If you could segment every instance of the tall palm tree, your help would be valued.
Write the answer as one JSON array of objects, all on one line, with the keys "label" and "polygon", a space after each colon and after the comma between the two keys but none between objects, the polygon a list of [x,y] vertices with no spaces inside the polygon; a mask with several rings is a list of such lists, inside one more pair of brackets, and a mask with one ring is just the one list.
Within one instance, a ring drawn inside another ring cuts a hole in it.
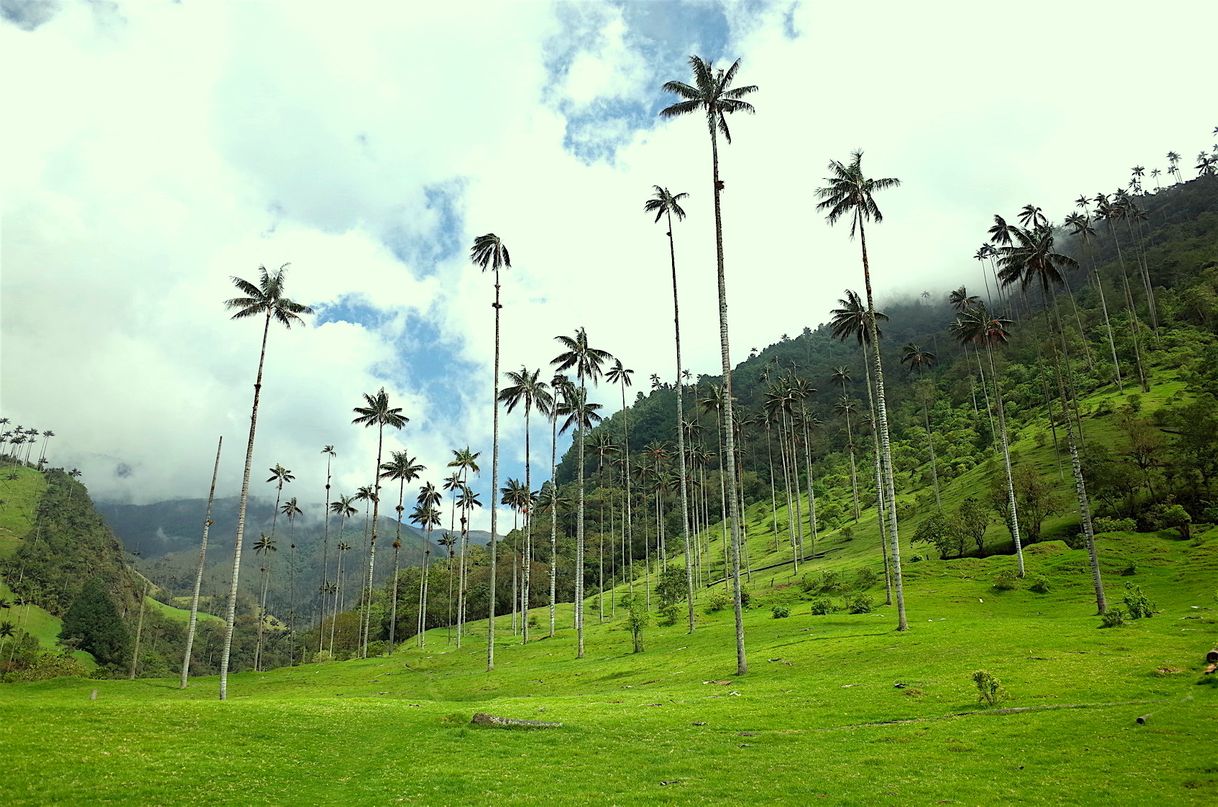
[{"label": "tall palm tree", "polygon": [[[492,465],[491,491],[493,496],[498,487],[499,455],[498,433],[499,407],[500,312],[502,308],[500,300],[500,271],[511,268],[511,261],[508,249],[499,237],[492,232],[476,238],[470,250],[470,260],[483,271],[492,270],[494,275],[495,299],[493,305],[495,313],[494,357],[492,406],[493,410]],[[496,569],[497,510],[492,497],[491,506],[490,570],[490,607],[488,620],[487,671],[494,669],[494,649]]]},{"label": "tall palm tree", "polygon": [[855,452],[850,414],[854,411],[846,390],[846,384],[851,381],[851,373],[848,367],[840,365],[833,369],[830,380],[840,385],[842,393],[836,406],[836,410],[844,415],[847,429],[847,443],[850,465],[854,518],[856,522],[861,518],[859,498]]},{"label": "tall palm tree", "polygon": [[270,569],[269,565],[270,553],[278,551],[275,537],[261,533],[254,547],[256,554],[262,558],[260,569],[261,579],[261,592],[259,600],[257,644],[256,645],[254,667],[256,672],[261,670],[264,630],[266,619],[266,601]]},{"label": "tall palm tree", "polygon": [[[931,463],[933,486],[937,510],[942,510],[939,482],[937,472],[937,462],[934,450],[933,437],[929,416],[930,394],[934,392],[932,387],[927,384],[926,395],[920,395],[923,410],[925,426]],[[908,365],[911,373],[923,373],[934,366],[937,362],[937,354],[922,350],[916,343],[908,343],[902,349],[901,363]]]},{"label": "tall palm tree", "polygon": [[993,349],[1008,343],[1010,320],[992,314],[981,305],[962,310],[952,328],[960,341],[984,346],[990,364],[999,418],[999,430],[1003,454],[1008,496],[1009,524],[1016,550],[1020,578],[1024,577],[1026,572],[1019,527],[1017,503],[1014,489],[1011,459],[1006,427],[1004,403],[1000,382],[993,359]]},{"label": "tall palm tree", "polygon": [[499,503],[508,507],[513,512],[513,525],[511,533],[513,537],[512,552],[512,599],[511,626],[513,635],[517,635],[518,621],[520,561],[519,528],[519,517],[527,511],[530,500],[530,492],[520,480],[509,477],[500,492],[501,496]]},{"label": "tall palm tree", "polygon": [[416,500],[416,505],[410,519],[421,529],[426,531],[426,538],[424,542],[421,565],[420,585],[416,631],[416,643],[420,648],[425,647],[427,624],[428,565],[433,529],[441,523],[441,512],[438,506],[443,498],[434,485],[428,482],[421,488]]},{"label": "tall palm tree", "polygon": [[[721,361],[725,394],[725,422],[733,425],[732,383],[722,225],[721,194],[724,187],[719,175],[718,135],[722,134],[726,143],[732,143],[726,116],[739,112],[755,113],[755,108],[743,98],[759,89],[754,85],[732,87],[740,65],[739,58],[727,69],[715,69],[711,63],[697,56],[691,56],[689,62],[693,76],[693,85],[678,81],[665,82],[663,89],[678,96],[681,100],[661,110],[661,117],[670,118],[695,113],[704,113],[711,142],[712,180],[715,220]],[[742,675],[747,672],[747,660],[745,655],[740,574],[740,532],[736,502],[737,479],[734,460],[727,463],[729,487],[732,491],[730,513],[733,554],[734,601],[737,653],[737,672]],[[734,429],[728,428],[726,434],[727,457],[735,457]]]},{"label": "tall palm tree", "polygon": [[556,577],[557,555],[556,529],[557,511],[567,503],[552,477],[541,488],[539,499],[539,506],[551,513],[551,522],[552,526],[550,556],[550,588],[549,611],[549,635],[552,639],[555,635],[556,617]]},{"label": "tall palm tree", "polygon": [[[337,544],[336,577],[334,588],[334,600],[330,630],[330,645],[329,650],[332,658],[334,654],[335,633],[340,600],[343,596],[343,584],[345,579],[343,558],[346,553],[351,550],[352,545],[340,540]],[[352,507],[353,514],[356,508]]]},{"label": "tall palm tree", "polygon": [[[1091,225],[1089,214],[1073,213],[1065,217],[1064,223],[1070,230],[1071,234],[1082,240],[1084,249],[1088,256],[1091,266],[1091,272],[1099,297],[1111,353],[1114,364],[1115,379],[1119,391],[1123,392],[1123,383],[1112,328],[1110,321],[1103,288],[1103,284],[1091,253],[1091,245],[1096,236],[1096,231]],[[1084,196],[1083,201],[1089,201]]]},{"label": "tall palm tree", "polygon": [[383,431],[386,426],[401,430],[410,419],[402,414],[402,407],[392,407],[386,390],[382,387],[374,394],[363,393],[365,404],[354,408],[356,416],[351,423],[366,427],[376,427],[378,436],[376,459],[374,467],[374,485],[372,501],[372,518],[368,557],[367,592],[361,630],[361,657],[366,658],[371,615],[371,600],[374,572],[374,564],[379,515],[380,481],[382,474]]},{"label": "tall palm tree", "polygon": [[462,512],[461,519],[462,528],[459,551],[458,576],[457,646],[461,647],[461,640],[464,634],[467,596],[465,555],[468,544],[468,520],[472,506],[482,506],[476,495],[469,491],[468,478],[470,472],[480,473],[478,458],[481,452],[473,452],[469,446],[463,449],[453,449],[453,458],[446,467],[452,468],[461,475],[461,488],[459,496],[459,506]]},{"label": "tall palm tree", "polygon": [[44,430],[42,433],[43,441],[38,461],[38,465],[42,465],[45,459],[47,444],[50,438],[54,437],[55,433],[51,430]]},{"label": "tall palm tree", "polygon": [[[520,404],[524,406],[526,459],[525,492],[531,492],[531,433],[530,414],[535,408],[541,416],[549,416],[555,402],[548,384],[540,379],[540,369],[531,371],[522,365],[520,372],[509,371],[506,375],[510,385],[499,392],[499,400],[504,403],[509,414]],[[521,632],[523,644],[528,642],[527,606],[530,595],[530,570],[532,555],[532,512],[530,507],[526,514],[526,530],[522,582],[522,595],[525,606],[525,617]]]},{"label": "tall palm tree", "polygon": [[349,519],[358,512],[354,505],[355,497],[339,494],[338,499],[330,504],[330,512],[338,516],[340,520],[338,539],[338,546],[341,552],[336,560],[336,577],[333,584],[323,584],[326,593],[333,594],[333,603],[330,636],[330,652],[333,656],[334,642],[334,630],[338,609],[340,586],[339,576],[342,570],[341,553],[350,548],[342,539],[345,525]]},{"label": "tall palm tree", "polygon": [[189,620],[181,677],[180,688],[187,688],[188,682],[191,654],[197,623],[198,608],[210,527],[213,523],[211,516],[223,439],[222,434],[218,440],[217,449],[203,526],[200,552]]},{"label": "tall palm tree", "polygon": [[288,561],[289,583],[289,602],[287,624],[289,639],[289,655],[290,663],[294,663],[294,655],[295,603],[296,545],[294,537],[294,522],[296,517],[303,514],[303,510],[299,506],[297,497],[293,496],[283,503],[279,511],[287,518],[289,526],[289,556]]},{"label": "tall palm tree", "polygon": [[324,517],[322,579],[319,589],[320,597],[319,619],[318,623],[319,643],[318,653],[322,652],[324,639],[324,633],[321,628],[326,608],[326,595],[329,587],[328,572],[328,552],[331,504],[330,496],[331,490],[331,462],[335,455],[334,446],[327,443],[320,452],[326,456],[326,471]]},{"label": "tall palm tree", "polygon": [[673,294],[677,389],[677,423],[678,453],[682,460],[678,463],[682,510],[682,534],[684,543],[687,585],[688,623],[689,633],[695,630],[693,572],[690,553],[688,485],[685,458],[686,454],[683,431],[681,425],[684,421],[682,383],[683,371],[681,353],[678,284],[675,257],[675,244],[672,221],[674,214],[679,222],[684,220],[686,214],[679,202],[689,194],[683,193],[672,194],[666,187],[654,185],[654,195],[644,203],[645,212],[655,212],[655,223],[663,217],[666,222],[666,233],[669,243]]},{"label": "tall palm tree", "polygon": [[569,419],[560,432],[565,432],[570,425],[576,426],[575,438],[578,448],[578,511],[577,522],[575,615],[577,632],[577,659],[584,656],[583,613],[585,481],[585,434],[595,410],[600,408],[599,404],[589,404],[587,400],[587,381],[597,382],[602,374],[602,365],[613,358],[608,352],[589,346],[585,328],[579,327],[573,337],[561,335],[555,337],[564,350],[551,362],[559,372],[574,368],[579,384],[578,391],[569,403],[567,414]]},{"label": "tall palm tree", "polygon": [[396,615],[398,595],[399,555],[401,544],[401,527],[404,510],[403,504],[405,484],[415,481],[426,468],[420,464],[405,451],[392,451],[388,462],[383,463],[380,467],[379,477],[399,482],[399,500],[396,506],[394,552],[394,574],[391,592],[391,602],[389,652],[393,653],[396,637]]},{"label": "tall palm tree", "polygon": [[1144,392],[1149,391],[1148,379],[1141,360],[1140,335],[1141,327],[1133,297],[1129,285],[1123,253],[1120,247],[1120,240],[1116,230],[1115,222],[1124,217],[1125,211],[1122,206],[1112,203],[1106,194],[1098,194],[1095,199],[1097,205],[1096,220],[1103,219],[1108,226],[1108,231],[1117,253],[1126,306],[1129,313],[1129,322],[1131,334],[1131,344],[1134,352],[1135,366],[1138,372],[1140,386]]},{"label": "tall palm tree", "polygon": [[[606,381],[620,385],[622,408],[623,442],[622,458],[624,467],[623,478],[625,489],[625,516],[623,526],[624,540],[628,546],[633,547],[633,525],[629,434],[628,419],[629,411],[626,406],[625,389],[632,385],[634,370],[626,368],[620,359],[615,358],[612,365],[606,372]],[[633,574],[628,575],[628,590],[633,591]],[[632,563],[627,570],[632,572]]]},{"label": "tall palm tree", "polygon": [[312,309],[284,296],[286,264],[272,274],[263,267],[259,267],[260,276],[257,284],[237,277],[231,279],[242,296],[224,301],[227,310],[234,310],[233,319],[264,316],[264,323],[259,360],[254,387],[254,392],[242,485],[239,499],[233,570],[226,619],[225,638],[221,657],[220,674],[220,700],[226,700],[230,656],[235,619],[241,554],[244,535],[258,411],[269,328],[273,320],[290,329],[293,324],[304,324],[301,314],[312,314]]},{"label": "tall palm tree", "polygon": [[881,355],[865,236],[865,222],[874,220],[877,224],[882,222],[882,214],[874,200],[875,192],[899,186],[897,178],[869,178],[864,175],[861,168],[862,151],[855,151],[849,164],[834,160],[829,163],[830,177],[826,178],[827,185],[816,192],[822,201],[816,207],[825,212],[830,226],[846,215],[851,221],[851,238],[857,233],[860,239],[868,317],[868,328],[874,348],[873,355],[878,423],[881,443],[881,461],[889,509],[889,527],[891,535],[891,556],[898,611],[898,631],[908,630],[905,608],[900,559],[899,537],[887,410]]},{"label": "tall palm tree", "polygon": [[447,570],[448,582],[447,605],[447,634],[446,641],[451,642],[452,622],[452,611],[453,563],[455,552],[454,547],[459,543],[455,535],[456,529],[456,512],[462,485],[460,472],[453,471],[442,483],[442,488],[450,495],[450,529],[441,543],[448,549],[448,566]]},{"label": "tall palm tree", "polygon": [[1182,180],[1178,166],[1178,164],[1181,158],[1179,154],[1173,151],[1169,151],[1166,156],[1170,166],[1169,169],[1169,173],[1175,176],[1177,184],[1183,181]]},{"label": "tall palm tree", "polygon": [[559,401],[569,401],[572,395],[572,385],[566,375],[556,372],[551,381],[551,388],[556,396],[550,414],[552,438],[551,443],[551,506],[547,508],[550,513],[551,530],[550,535],[549,602],[549,637],[553,638],[555,633],[557,560],[557,503],[560,493],[557,488],[557,475],[556,445],[558,431]]}]

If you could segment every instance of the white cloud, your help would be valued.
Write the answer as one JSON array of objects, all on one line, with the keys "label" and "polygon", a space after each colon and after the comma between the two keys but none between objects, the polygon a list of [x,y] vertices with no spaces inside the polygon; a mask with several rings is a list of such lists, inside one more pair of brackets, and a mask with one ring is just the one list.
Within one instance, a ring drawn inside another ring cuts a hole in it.
[{"label": "white cloud", "polygon": [[[695,117],[633,129],[621,117],[569,133],[569,119],[608,101],[655,101],[654,72],[619,10],[537,4],[480,6],[477,26],[446,8],[390,4],[327,17],[273,4],[134,5],[100,16],[84,4],[68,5],[32,33],[0,22],[0,58],[25,80],[7,80],[3,139],[2,343],[4,415],[58,432],[51,458],[81,467],[96,494],[142,500],[204,492],[216,434],[227,437],[221,490],[236,492],[258,345],[254,323],[229,321],[219,302],[232,294],[228,277],[290,261],[289,294],[316,306],[356,299],[379,319],[272,331],[254,467],[256,492],[275,461],[296,469],[301,503],[321,500],[322,444],[337,444],[336,488],[348,490],[369,481],[376,434],[349,424],[360,394],[384,384],[412,421],[388,441],[418,456],[438,483],[453,446],[483,448],[483,487],[490,478],[491,279],[439,246],[494,230],[510,245],[515,266],[503,276],[502,367],[545,366],[556,351],[553,336],[585,325],[594,343],[622,356],[643,388],[652,371],[671,379],[671,300],[664,229],[641,211],[654,183],[692,194],[676,230],[686,365],[696,372],[719,371],[709,152],[703,121]],[[868,170],[904,180],[881,200],[886,218],[869,239],[878,294],[943,288],[975,269],[971,257],[990,214],[1035,201],[1059,217],[1076,194],[1116,185],[1136,161],[1153,168],[1170,147],[1190,155],[1214,125],[1200,103],[1208,43],[1187,2],[1144,10],[1109,7],[1102,16],[1054,5],[993,19],[972,3],[936,13],[901,4],[833,9],[818,3],[794,7],[795,39],[786,36],[786,4],[761,11],[743,2],[729,7],[730,52],[744,57],[739,80],[758,84],[757,116],[732,119],[734,143],[721,149],[733,357],[819,322],[843,287],[859,285],[857,245],[815,213],[813,195],[828,161],[863,146]],[[1120,66],[1128,37],[1174,18],[1174,34],[1146,41],[1140,67],[1109,81],[1097,62]],[[575,45],[557,77],[547,73],[563,17],[574,12],[593,35]],[[504,477],[523,473],[522,418],[503,415]],[[613,161],[587,163],[563,148],[567,137],[619,143]],[[444,187],[460,218],[456,234],[426,194]],[[435,356],[477,369],[436,386]],[[549,435],[535,423],[534,461],[544,468]],[[681,53],[670,54],[671,78],[687,78]],[[856,39],[838,31],[864,34],[867,48],[861,68]],[[595,394],[613,411],[618,394],[607,389]]]}]

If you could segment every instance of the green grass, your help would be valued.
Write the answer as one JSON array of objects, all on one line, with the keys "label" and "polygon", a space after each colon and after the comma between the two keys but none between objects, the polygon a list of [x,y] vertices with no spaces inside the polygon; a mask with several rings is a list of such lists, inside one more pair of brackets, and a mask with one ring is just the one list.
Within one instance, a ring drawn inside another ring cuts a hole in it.
[{"label": "green grass", "polygon": [[[58,639],[62,626],[62,620],[39,607],[34,605],[13,605],[1,615],[0,619],[13,622],[14,626],[29,633],[37,639],[41,646],[49,650],[59,649]],[[95,669],[97,665],[91,654],[78,649],[72,655],[89,670]],[[13,604],[14,596],[8,585],[0,578],[0,598]]]},{"label": "green grass", "polygon": [[[559,609],[559,636],[521,647],[500,617],[495,672],[485,672],[484,622],[458,651],[446,645],[443,629],[430,631],[427,652],[409,646],[391,657],[233,675],[228,703],[217,702],[215,678],[198,679],[184,692],[172,680],[108,681],[61,680],[11,686],[0,701],[0,716],[8,730],[0,786],[11,803],[89,802],[218,804],[262,802],[593,803],[742,803],[822,799],[831,804],[1046,802],[1201,804],[1218,796],[1218,686],[1201,684],[1200,662],[1218,630],[1218,529],[1194,545],[1159,535],[1106,535],[1099,541],[1111,600],[1120,602],[1123,581],[1134,580],[1158,602],[1159,614],[1117,629],[1098,630],[1084,553],[1053,541],[1029,549],[1029,574],[1050,580],[1049,594],[991,589],[995,574],[1015,567],[1009,557],[911,564],[906,578],[911,631],[897,634],[889,607],[868,615],[812,616],[800,601],[788,619],[771,619],[768,605],[796,591],[754,580],[755,606],[746,612],[750,673],[736,677],[731,610],[706,616],[692,636],[679,627],[648,627],[645,654],[631,655],[621,616],[601,626],[590,606],[586,659],[576,661],[569,605]],[[475,711],[563,722],[563,729],[534,732],[477,729],[467,724]],[[978,668],[999,675],[1010,694],[1007,713],[979,706],[970,676]],[[1132,579],[1117,576],[1132,561],[1138,570]]]},{"label": "green grass", "polygon": [[[173,621],[187,623],[190,616],[190,603],[189,598],[177,598],[186,600],[186,608],[180,608],[162,603],[150,596],[145,598],[145,602],[149,609],[157,611],[163,616]],[[198,610],[197,615],[198,621],[212,621],[218,623],[224,622],[221,618],[213,614]]]},{"label": "green grass", "polygon": [[0,560],[11,557],[25,537],[33,527],[38,503],[46,486],[45,478],[39,471],[23,466],[5,465],[0,467]]}]

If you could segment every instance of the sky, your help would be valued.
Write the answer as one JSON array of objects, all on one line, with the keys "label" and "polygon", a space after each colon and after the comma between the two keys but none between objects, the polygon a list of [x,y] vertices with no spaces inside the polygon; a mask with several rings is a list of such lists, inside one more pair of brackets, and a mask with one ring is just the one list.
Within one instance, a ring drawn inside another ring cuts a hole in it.
[{"label": "sky", "polygon": [[[672,302],[665,228],[642,211],[654,184],[690,193],[676,231],[684,363],[696,374],[720,372],[709,142],[703,118],[659,119],[667,79],[688,80],[690,53],[724,65],[741,58],[738,83],[756,84],[755,113],[731,118],[732,143],[722,148],[724,240],[733,360],[823,320],[844,288],[862,284],[857,242],[814,210],[828,161],[862,148],[866,173],[902,180],[878,199],[885,221],[867,232],[874,285],[880,299],[971,282],[989,218],[1033,202],[1060,221],[1077,196],[1121,187],[1135,164],[1165,169],[1168,149],[1189,157],[1213,141],[1212,43],[1207,2],[1021,4],[1016,9],[981,3],[820,3],[783,0],[350,4],[0,0],[0,401],[0,417],[55,433],[47,452],[52,464],[80,468],[95,498],[138,503],[206,495],[218,435],[226,438],[218,494],[235,495],[240,485],[261,328],[255,320],[231,321],[221,302],[235,295],[231,280],[287,264],[287,295],[316,309],[304,328],[271,329],[254,456],[253,495],[273,496],[266,469],[281,462],[297,476],[286,492],[317,511],[324,487],[323,444],[335,445],[334,490],[347,493],[372,480],[377,433],[350,423],[363,395],[384,387],[410,423],[386,436],[386,451],[406,449],[438,484],[456,446],[482,450],[481,500],[489,501],[494,285],[467,258],[474,237],[494,231],[508,244],[514,265],[502,277],[502,370],[541,367],[547,379],[558,336],[586,327],[591,344],[621,357],[644,389],[652,372],[673,380]],[[502,478],[524,475],[524,422],[520,411],[501,415]],[[534,422],[534,488],[548,475],[548,430]],[[611,413],[621,406],[618,390],[601,386],[590,395]]]}]

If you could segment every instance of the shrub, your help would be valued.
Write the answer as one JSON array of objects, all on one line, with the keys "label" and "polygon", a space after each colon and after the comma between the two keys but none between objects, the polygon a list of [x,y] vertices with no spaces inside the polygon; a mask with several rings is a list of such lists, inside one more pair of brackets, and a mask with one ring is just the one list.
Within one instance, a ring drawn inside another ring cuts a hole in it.
[{"label": "shrub", "polygon": [[788,618],[790,615],[790,608],[785,605],[775,605],[772,609],[772,617],[776,619]]},{"label": "shrub", "polygon": [[1141,587],[1131,583],[1125,583],[1126,594],[1124,600],[1130,619],[1150,618],[1153,614],[1156,605],[1142,592]]},{"label": "shrub", "polygon": [[312,659],[312,663],[328,663],[334,660],[332,654],[327,649],[314,653]]},{"label": "shrub", "polygon": [[1122,532],[1132,532],[1136,530],[1136,522],[1131,518],[1101,517],[1096,517],[1093,521],[1093,529],[1095,533]]},{"label": "shrub", "polygon": [[1152,509],[1148,520],[1155,529],[1168,529],[1173,528],[1178,531],[1181,539],[1186,540],[1190,539],[1192,534],[1191,528],[1192,520],[1188,512],[1181,506],[1176,504],[1160,505]]},{"label": "shrub", "polygon": [[1013,571],[1006,570],[999,573],[996,577],[992,588],[997,591],[1008,591],[1016,589],[1018,586],[1017,577]]},{"label": "shrub", "polygon": [[709,614],[719,612],[727,608],[731,601],[726,592],[720,591],[714,591],[708,600],[705,607],[705,612]]},{"label": "shrub", "polygon": [[811,604],[811,613],[814,615],[826,615],[838,610],[828,598],[822,598],[815,599]]},{"label": "shrub", "polygon": [[634,653],[643,653],[642,631],[649,621],[649,616],[645,607],[645,600],[636,595],[628,594],[622,598],[622,603],[626,610],[626,624],[632,635]]},{"label": "shrub", "polygon": [[687,583],[684,571],[672,566],[664,568],[656,585],[656,592],[659,602],[658,610],[660,615],[659,621],[661,625],[670,626],[676,624],[680,614],[679,604],[687,597]]},{"label": "shrub", "polygon": [[878,577],[874,570],[868,567],[863,567],[858,570],[855,577],[855,585],[858,590],[865,591],[875,586],[878,581]]},{"label": "shrub", "polygon": [[1029,586],[1029,590],[1035,593],[1042,594],[1048,593],[1050,589],[1050,585],[1048,581],[1045,577],[1039,577]]},{"label": "shrub", "polygon": [[987,671],[979,670],[973,673],[972,679],[978,691],[978,701],[988,706],[995,706],[1007,698],[1007,692],[1002,686],[999,679]]},{"label": "shrub", "polygon": [[1114,608],[1110,608],[1101,615],[1101,628],[1113,628],[1125,625],[1125,612],[1119,607]]},{"label": "shrub", "polygon": [[746,608],[750,606],[751,600],[751,595],[748,589],[741,589],[741,602],[742,608]]},{"label": "shrub", "polygon": [[846,608],[849,614],[862,614],[871,613],[873,609],[873,604],[871,598],[861,593],[848,598],[846,602]]},{"label": "shrub", "polygon": [[1128,565],[1123,568],[1119,571],[1120,576],[1134,576],[1137,570],[1136,563],[1131,560]]},{"label": "shrub", "polygon": [[825,594],[836,593],[842,591],[844,587],[843,582],[838,572],[829,570],[808,579],[808,586],[804,589],[808,593],[816,593]]},{"label": "shrub", "polygon": [[848,525],[849,526],[842,527],[840,531],[840,535],[843,541],[852,541],[854,538],[854,532],[853,527]]}]

